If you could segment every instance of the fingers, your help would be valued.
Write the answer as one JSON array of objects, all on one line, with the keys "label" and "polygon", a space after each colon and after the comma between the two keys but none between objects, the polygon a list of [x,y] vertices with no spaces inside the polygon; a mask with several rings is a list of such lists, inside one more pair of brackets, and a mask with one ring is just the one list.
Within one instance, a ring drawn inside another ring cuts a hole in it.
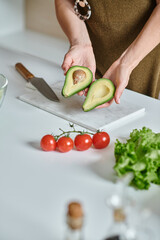
[{"label": "fingers", "polygon": [[81,96],[85,93],[82,91],[81,91],[77,93],[80,97]]},{"label": "fingers", "polygon": [[89,88],[86,88],[84,91],[84,96],[87,96]]},{"label": "fingers", "polygon": [[105,103],[101,105],[96,107],[96,109],[99,109],[109,107],[110,104],[109,103]]},{"label": "fingers", "polygon": [[91,83],[83,92],[84,92],[84,96],[87,96],[89,89],[92,84],[95,80],[94,78]]},{"label": "fingers", "polygon": [[96,70],[92,71],[93,75],[92,83],[93,82],[95,81],[95,71]]},{"label": "fingers", "polygon": [[71,67],[72,63],[72,58],[68,55],[70,54],[66,54],[64,58],[64,60],[61,67],[63,67],[61,68],[63,69],[65,76],[67,72],[70,67]]},{"label": "fingers", "polygon": [[106,78],[111,80],[111,76],[109,72],[107,71],[103,76],[102,78]]},{"label": "fingers", "polygon": [[83,96],[81,95],[87,96],[89,89],[91,85],[94,81],[94,79],[92,82],[87,88],[80,92],[80,94],[78,93],[79,96]]},{"label": "fingers", "polygon": [[93,75],[92,83],[94,80],[95,82],[95,78],[96,66],[95,65],[91,66],[88,66],[88,67],[91,71]]},{"label": "fingers", "polygon": [[109,107],[113,102],[114,100],[113,98],[112,100],[97,107],[95,108],[97,109]]},{"label": "fingers", "polygon": [[88,88],[84,89],[85,90],[78,92],[80,93],[76,93],[80,96],[83,96],[81,95],[87,96],[88,90]]}]

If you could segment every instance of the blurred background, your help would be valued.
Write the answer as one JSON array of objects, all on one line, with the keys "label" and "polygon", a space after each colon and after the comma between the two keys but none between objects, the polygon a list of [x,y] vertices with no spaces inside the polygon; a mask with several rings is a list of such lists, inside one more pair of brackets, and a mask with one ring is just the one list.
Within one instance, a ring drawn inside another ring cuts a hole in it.
[{"label": "blurred background", "polygon": [[[32,228],[37,221],[39,228],[45,229],[42,224],[45,222],[46,228],[51,230],[51,234],[55,230],[57,234],[61,234],[62,224],[61,218],[65,217],[64,212],[65,207],[64,202],[72,196],[79,196],[79,198],[84,200],[85,204],[84,208],[89,212],[86,213],[89,225],[87,225],[88,236],[94,236],[88,240],[95,239],[96,234],[102,236],[106,233],[112,214],[110,204],[107,208],[104,196],[105,195],[112,199],[112,194],[115,196],[113,184],[110,178],[107,178],[107,167],[109,176],[110,176],[108,160],[104,159],[99,160],[100,154],[95,156],[96,161],[87,165],[87,158],[84,160],[86,165],[83,166],[83,162],[73,165],[73,170],[69,164],[67,169],[66,164],[61,173],[66,180],[66,184],[72,188],[64,188],[63,181],[61,181],[61,188],[57,190],[60,197],[63,188],[66,199],[55,198],[55,193],[53,189],[52,181],[54,166],[50,169],[50,162],[48,162],[49,168],[45,167],[42,171],[37,171],[37,167],[27,170],[31,172],[29,178],[29,183],[33,188],[26,191],[25,186],[21,191],[21,183],[16,175],[16,178],[13,173],[17,166],[10,168],[10,178],[6,177],[8,182],[4,186],[6,192],[10,190],[10,179],[14,176],[13,185],[15,188],[11,189],[11,194],[13,193],[13,200],[16,199],[14,194],[19,194],[19,201],[12,202],[12,196],[9,194],[4,195],[1,202],[5,199],[5,209],[1,203],[2,209],[4,209],[1,214],[3,216],[0,225],[1,230],[5,224],[6,232],[8,232],[8,225],[4,223],[10,221],[10,225],[15,233],[14,226],[17,224],[18,231],[20,229],[23,235],[23,230],[17,223],[22,217],[22,223],[25,229],[29,226]],[[61,65],[64,55],[68,49],[69,45],[67,39],[62,31],[56,18],[54,0],[0,0],[0,48],[8,49],[15,52],[19,56],[19,52],[32,55],[53,63],[54,68]],[[138,224],[142,226],[145,221],[156,229],[159,236],[160,217],[159,219],[160,209],[159,205],[160,199],[160,189],[154,189],[148,195],[144,193],[143,198],[145,198],[146,205],[156,214],[154,218],[150,216],[150,212],[140,213],[139,208],[136,213],[138,212]],[[24,204],[23,199],[27,202],[29,198],[29,206],[36,207],[38,214],[32,217],[36,211],[32,213],[32,209],[28,210]],[[76,177],[78,171],[80,174],[73,185],[70,177],[70,171],[73,171]],[[7,68],[9,76],[15,71],[13,63],[11,67],[7,62]],[[17,221],[14,219],[8,219],[5,213],[7,208],[8,213],[16,217]],[[41,176],[44,171],[47,171],[46,176],[47,176],[46,183]],[[35,196],[34,201],[27,193],[32,191]],[[39,221],[40,207],[45,218],[40,217],[41,222]],[[37,58],[31,59],[31,63],[37,64]],[[4,71],[3,64],[0,64],[0,73]],[[3,63],[4,56],[0,55],[1,63]],[[34,171],[38,174],[39,178],[35,178]],[[81,188],[77,188],[76,183],[80,184]],[[48,205],[43,202],[46,197]],[[58,227],[53,225],[59,221]],[[156,239],[153,237],[149,239],[159,240],[160,238]],[[27,183],[27,177],[23,182]],[[34,191],[34,185],[38,193]],[[4,197],[8,196],[8,202]],[[105,221],[99,221],[99,219],[105,219]],[[32,180],[36,182],[33,186]],[[22,176],[21,171],[18,176]],[[7,191],[5,186],[9,186]],[[21,212],[21,208],[26,210]],[[8,63],[8,54],[6,56]],[[15,205],[18,208],[11,207]],[[48,168],[50,171],[48,176]],[[110,197],[108,193],[112,193]],[[143,197],[139,194],[139,198]],[[45,63],[42,60],[41,64]],[[85,184],[88,180],[88,185]],[[44,239],[42,234],[41,239]],[[38,191],[36,188],[37,183]],[[143,219],[139,216],[142,215]],[[52,209],[50,212],[50,206]],[[97,222],[99,225],[97,228]],[[46,234],[44,229],[44,235]]]},{"label": "blurred background", "polygon": [[56,18],[54,2],[54,0],[0,0],[0,35],[1,37],[7,34],[22,30],[27,29],[42,33],[63,39],[65,39],[65,36],[60,28]]},{"label": "blurred background", "polygon": [[[67,39],[64,34],[60,27],[56,18],[55,9],[55,5],[54,0],[0,0],[0,46],[3,47],[28,53],[48,60],[55,61],[59,64],[61,64],[64,54],[68,48],[68,44]],[[59,51],[56,55],[55,49],[55,44]],[[54,57],[58,54],[58,59]],[[51,52],[52,47],[55,51]]]}]

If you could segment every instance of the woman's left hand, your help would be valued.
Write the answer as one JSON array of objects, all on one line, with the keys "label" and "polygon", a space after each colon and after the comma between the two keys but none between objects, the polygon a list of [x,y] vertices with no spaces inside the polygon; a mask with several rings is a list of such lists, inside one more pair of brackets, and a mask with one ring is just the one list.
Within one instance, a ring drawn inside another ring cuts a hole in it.
[{"label": "woman's left hand", "polygon": [[107,78],[111,80],[114,84],[116,88],[115,94],[113,99],[112,100],[97,107],[98,108],[109,107],[113,102],[114,99],[117,104],[121,103],[120,102],[120,98],[124,90],[128,84],[131,72],[131,69],[127,66],[124,64],[123,65],[119,59],[115,61],[106,72],[103,77],[103,78]]}]

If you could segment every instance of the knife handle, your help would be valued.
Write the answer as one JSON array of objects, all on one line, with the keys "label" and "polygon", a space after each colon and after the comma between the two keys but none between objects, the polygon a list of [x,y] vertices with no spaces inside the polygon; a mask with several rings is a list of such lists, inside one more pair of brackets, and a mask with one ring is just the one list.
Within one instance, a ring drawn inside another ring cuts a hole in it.
[{"label": "knife handle", "polygon": [[16,70],[28,81],[30,81],[28,80],[34,77],[34,75],[26,69],[22,63],[17,63],[15,66]]}]

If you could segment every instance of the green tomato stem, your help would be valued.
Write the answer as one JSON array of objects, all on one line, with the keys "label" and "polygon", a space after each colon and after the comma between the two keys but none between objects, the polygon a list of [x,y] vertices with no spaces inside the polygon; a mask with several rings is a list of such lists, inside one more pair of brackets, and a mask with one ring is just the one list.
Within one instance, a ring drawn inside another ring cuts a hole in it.
[{"label": "green tomato stem", "polygon": [[87,131],[77,131],[74,126],[74,124],[69,123],[69,126],[74,130],[66,131],[62,130],[64,129],[59,128],[59,129],[62,133],[58,135],[53,135],[56,141],[62,136],[66,136],[69,137],[71,133],[78,133],[83,135],[84,134],[88,134],[93,135],[95,134]]},{"label": "green tomato stem", "polygon": [[64,131],[61,129],[59,129],[63,132],[62,133],[58,135],[54,135],[55,140],[57,140],[62,136],[66,135],[69,136],[69,134],[74,133],[78,133],[83,135],[84,134],[88,134],[93,135],[95,134],[87,131],[82,131],[84,132],[75,130],[68,131]]}]

